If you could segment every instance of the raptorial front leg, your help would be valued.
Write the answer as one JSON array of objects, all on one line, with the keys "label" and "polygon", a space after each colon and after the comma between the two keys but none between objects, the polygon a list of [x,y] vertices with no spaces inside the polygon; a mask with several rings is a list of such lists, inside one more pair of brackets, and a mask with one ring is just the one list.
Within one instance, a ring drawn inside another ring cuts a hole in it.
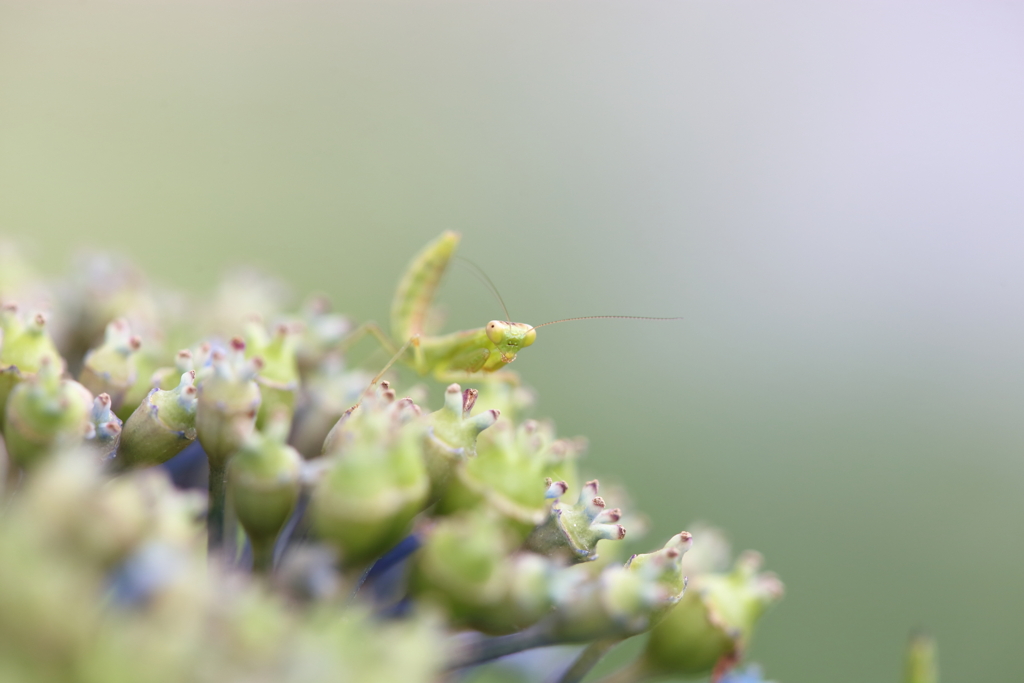
[{"label": "raptorial front leg", "polygon": [[397,354],[399,347],[375,322],[369,321],[360,325],[346,336],[339,344],[339,348],[343,353],[347,353],[351,348],[369,334],[378,341],[385,350],[392,354]]}]

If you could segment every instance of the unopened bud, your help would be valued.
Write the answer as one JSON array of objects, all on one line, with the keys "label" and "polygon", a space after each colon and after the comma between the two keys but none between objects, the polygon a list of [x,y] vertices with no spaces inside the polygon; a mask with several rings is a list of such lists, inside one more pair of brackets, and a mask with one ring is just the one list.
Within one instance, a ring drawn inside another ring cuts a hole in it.
[{"label": "unopened bud", "polygon": [[568,505],[559,501],[553,505],[547,520],[535,530],[526,541],[526,547],[536,552],[551,556],[560,556],[571,562],[587,562],[597,558],[596,546],[600,540],[622,540],[627,533],[623,526],[615,523],[621,516],[621,511],[617,509],[605,512],[605,502],[598,494],[598,483],[596,479],[584,484],[576,505]]},{"label": "unopened bud", "polygon": [[212,352],[212,372],[200,383],[195,422],[197,435],[213,467],[223,468],[231,454],[240,448],[254,431],[257,413],[261,402],[260,390],[255,380],[261,365],[256,359],[247,360],[244,355],[245,345],[241,339],[236,338],[231,341],[231,352],[216,351]]},{"label": "unopened bud", "polygon": [[178,386],[171,390],[152,389],[140,405],[124,424],[116,456],[112,464],[116,470],[120,470],[157,465],[167,461],[194,441],[196,437],[197,390],[194,385],[194,370],[181,374]]},{"label": "unopened bud", "polygon": [[475,456],[477,436],[485,429],[495,424],[500,414],[497,410],[488,410],[471,417],[470,411],[476,403],[477,390],[467,389],[464,393],[458,384],[452,384],[446,390],[444,407],[430,414],[427,420],[431,427],[425,450],[431,481],[431,498],[436,499],[442,495],[456,466]]},{"label": "unopened bud", "polygon": [[137,369],[135,356],[141,346],[140,338],[133,335],[126,319],[119,318],[112,321],[107,325],[102,345],[88,352],[85,357],[79,377],[80,382],[95,394],[106,393],[110,396],[115,411],[119,408],[124,399],[126,393],[136,380]]},{"label": "unopened bud", "polygon": [[61,379],[62,362],[44,358],[37,373],[30,379],[15,386],[10,395],[6,408],[4,435],[9,455],[14,463],[25,468],[34,466],[38,460],[55,448],[73,446],[81,442],[88,434],[92,426],[89,420],[93,398],[87,389],[77,382]]},{"label": "unopened bud", "polygon": [[254,567],[259,570],[269,570],[272,563],[274,541],[293,511],[299,496],[302,458],[293,448],[285,444],[289,419],[287,413],[282,411],[274,416],[265,433],[255,432],[229,462],[227,473],[227,488],[239,521],[249,537],[253,547]]},{"label": "unopened bud", "polygon": [[783,585],[774,574],[759,572],[761,561],[760,554],[747,552],[741,555],[729,573],[693,576],[692,585],[683,598],[652,631],[642,659],[646,668],[665,676],[697,676],[713,671],[722,673],[739,661],[749,642],[754,626],[767,609],[783,595]]},{"label": "unopened bud", "polygon": [[3,334],[0,349],[0,428],[5,420],[5,407],[10,393],[19,382],[33,377],[40,369],[44,361],[50,362],[55,366],[62,364],[59,354],[46,328],[46,318],[41,314],[32,315],[26,323],[16,304],[7,302],[0,309],[0,330]]}]

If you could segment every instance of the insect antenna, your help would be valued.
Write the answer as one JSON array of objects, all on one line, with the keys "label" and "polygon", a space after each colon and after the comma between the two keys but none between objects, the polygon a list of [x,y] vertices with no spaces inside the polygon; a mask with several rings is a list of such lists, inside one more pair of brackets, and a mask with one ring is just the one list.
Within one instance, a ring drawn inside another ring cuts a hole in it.
[{"label": "insect antenna", "polygon": [[530,329],[535,329],[549,325],[571,321],[597,319],[620,319],[643,320],[655,320],[659,321],[680,320],[684,318],[680,317],[660,317],[638,316],[610,315],[599,315],[595,316],[588,316],[567,318],[548,322],[534,326]]},{"label": "insect antenna", "polygon": [[463,265],[467,266],[480,281],[487,286],[497,299],[506,315],[505,322],[512,322],[507,308],[497,288],[483,269],[471,260],[462,256],[455,256],[456,260],[462,262]]}]

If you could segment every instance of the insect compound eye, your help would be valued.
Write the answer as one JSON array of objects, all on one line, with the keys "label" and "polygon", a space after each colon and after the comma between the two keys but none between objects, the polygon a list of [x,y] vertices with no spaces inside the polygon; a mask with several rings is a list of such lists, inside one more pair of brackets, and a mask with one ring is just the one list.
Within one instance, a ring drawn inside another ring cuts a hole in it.
[{"label": "insect compound eye", "polygon": [[488,338],[493,344],[500,344],[504,336],[503,326],[496,321],[492,321],[486,326],[485,331]]},{"label": "insect compound eye", "polygon": [[522,340],[522,347],[527,347],[533,344],[536,338],[536,334],[537,334],[535,329],[530,329],[525,335]]}]

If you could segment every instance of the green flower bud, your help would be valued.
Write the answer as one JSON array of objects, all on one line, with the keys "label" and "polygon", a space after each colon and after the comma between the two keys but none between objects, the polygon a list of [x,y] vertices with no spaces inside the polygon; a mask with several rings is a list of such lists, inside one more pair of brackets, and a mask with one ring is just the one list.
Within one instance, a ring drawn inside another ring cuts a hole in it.
[{"label": "green flower bud", "polygon": [[111,410],[111,399],[108,394],[102,393],[94,398],[86,439],[87,445],[94,449],[101,462],[112,458],[117,448],[118,442],[122,429],[122,422]]},{"label": "green flower bud", "polygon": [[[162,354],[156,353],[150,344],[143,344],[139,353],[135,354],[134,358],[136,370],[136,377],[134,382],[126,391],[121,403],[114,412],[123,420],[126,420],[142,402],[153,387],[153,375],[163,369],[161,365],[163,361]],[[180,373],[175,376],[175,382]]]},{"label": "green flower bud", "polygon": [[[561,481],[558,488],[564,485],[565,476],[575,478],[575,458],[582,449],[582,440],[555,439],[552,425],[529,420],[515,429],[504,419],[485,432],[488,438],[478,443],[478,455],[456,469],[456,476],[451,479],[439,506],[439,512],[444,513],[470,508],[485,503],[505,517],[526,537],[536,526],[543,523],[551,515],[549,494],[554,476]],[[564,489],[557,492],[555,498],[564,493]]]},{"label": "green flower bud", "polygon": [[361,442],[371,444],[381,439],[387,439],[393,432],[396,425],[403,425],[420,417],[422,412],[419,406],[409,397],[397,400],[397,395],[388,381],[381,381],[378,385],[365,391],[361,401],[345,410],[328,433],[323,442],[322,455],[343,455],[353,444]]},{"label": "green flower bud", "polygon": [[[597,479],[584,484],[576,504],[571,506],[559,501],[553,505],[547,521],[536,529],[526,541],[526,547],[536,552],[553,557],[561,557],[571,563],[591,561],[597,559],[596,544],[602,540],[622,540],[627,532],[622,525],[617,524],[622,514],[620,509],[605,509],[605,501],[597,495],[599,486]],[[562,495],[566,489],[564,482],[555,482],[550,485],[548,494],[553,497]]]},{"label": "green flower bud", "polygon": [[444,407],[428,416],[427,420],[431,428],[427,438],[424,451],[431,482],[431,501],[441,497],[455,468],[476,455],[476,438],[482,431],[496,422],[500,414],[497,410],[490,410],[471,416],[478,394],[475,389],[462,390],[458,384],[451,384],[446,390]]},{"label": "green flower bud", "polygon": [[87,353],[78,380],[95,394],[106,393],[110,396],[115,411],[120,407],[128,390],[135,383],[137,371],[135,355],[141,346],[141,338],[132,335],[128,322],[121,317],[112,321],[107,325],[103,344]]},{"label": "green flower bud", "polygon": [[287,324],[278,324],[275,328],[273,336],[268,335],[263,323],[252,319],[246,326],[246,357],[251,358],[259,358],[262,364],[256,379],[261,391],[262,400],[257,419],[257,427],[262,428],[269,416],[274,414],[280,409],[285,409],[290,417],[294,411],[299,382],[299,375],[296,357],[297,333]]},{"label": "green flower bud", "polygon": [[342,583],[336,570],[337,556],[334,550],[322,545],[300,545],[286,553],[275,573],[273,582],[276,589],[292,600],[299,603],[313,603],[319,601],[329,601],[340,594]]},{"label": "green flower bud", "polygon": [[212,468],[223,469],[232,453],[239,449],[255,429],[256,416],[261,402],[260,389],[254,380],[263,363],[257,358],[246,360],[244,356],[245,344],[241,339],[236,338],[231,341],[231,351],[227,353],[217,350],[212,352],[212,365],[210,371],[199,384],[199,390],[195,421],[197,436],[207,454]]},{"label": "green flower bud", "polygon": [[301,488],[300,477],[302,466],[301,456],[291,447],[284,443],[288,433],[289,415],[282,408],[271,420],[264,433],[255,432],[229,461],[227,473],[228,493],[238,519],[251,541],[254,559],[254,568],[260,571],[268,571],[272,565],[275,540],[295,508]]},{"label": "green flower bud", "polygon": [[84,574],[92,564],[105,570],[126,557],[145,539],[159,539],[186,550],[194,545],[196,505],[192,497],[175,491],[162,473],[155,472],[141,473],[112,480],[103,477],[96,459],[89,457],[88,451],[69,450],[60,452],[35,471],[18,503],[17,514],[24,524],[30,524],[47,535],[47,540],[57,552],[66,553]]},{"label": "green flower bud", "polygon": [[124,425],[113,465],[115,469],[123,471],[129,469],[157,465],[167,461],[194,441],[196,437],[197,390],[194,384],[195,372],[191,370],[181,374],[178,386],[171,390],[152,389]]},{"label": "green flower bud", "polygon": [[0,306],[0,327],[2,346],[0,346],[0,428],[5,418],[5,408],[9,395],[17,383],[32,377],[39,371],[42,364],[47,359],[56,364],[60,362],[60,356],[46,329],[48,319],[41,313],[37,313],[27,323],[20,317],[17,305],[11,303]]},{"label": "green flower bud", "polygon": [[231,338],[243,331],[248,323],[255,317],[265,320],[276,319],[281,313],[290,298],[289,288],[280,280],[253,269],[236,269],[224,276],[211,299],[204,316],[203,328],[221,338]]},{"label": "green flower bud", "polygon": [[193,360],[192,350],[187,349],[180,349],[175,356],[174,366],[164,367],[160,367],[153,372],[149,380],[149,384],[147,391],[152,388],[158,388],[164,390],[168,390],[172,389],[178,385],[180,376],[184,373],[197,369]]},{"label": "green flower bud", "polygon": [[333,355],[326,358],[318,371],[310,374],[301,391],[289,441],[305,459],[316,458],[324,452],[325,441],[333,428],[358,399],[371,380],[368,374],[361,372],[346,372],[340,355]]},{"label": "green flower bud", "polygon": [[80,443],[93,428],[89,420],[94,399],[87,389],[77,382],[61,379],[61,362],[44,356],[36,374],[30,379],[15,386],[7,402],[4,435],[11,461],[22,468],[30,468],[53,449]]},{"label": "green flower bud", "polygon": [[733,666],[740,658],[749,641],[754,625],[768,608],[782,596],[783,585],[774,574],[758,572],[762,561],[758,553],[748,552],[741,555],[731,572],[724,574],[706,574],[693,577],[691,587],[684,597],[652,631],[639,666],[650,675],[695,676],[713,671],[719,675]]},{"label": "green flower bud", "polygon": [[660,550],[649,554],[633,556],[627,566],[608,566],[595,577],[580,566],[566,570],[555,588],[556,604],[553,614],[543,626],[551,642],[567,643],[609,638],[624,638],[644,632],[660,621],[683,596],[686,585],[681,569],[681,557],[693,545],[690,533],[682,532],[675,536]]},{"label": "green flower bud", "polygon": [[651,553],[634,555],[626,562],[626,568],[642,574],[657,584],[663,593],[658,599],[659,607],[650,614],[649,621],[652,626],[660,621],[683,596],[687,583],[683,565],[683,557],[693,546],[693,537],[689,532],[683,531],[671,538],[660,550]]},{"label": "green flower bud", "polygon": [[337,353],[341,342],[351,330],[352,326],[349,320],[344,316],[331,312],[329,302],[325,296],[315,295],[307,300],[302,309],[299,327],[300,334],[296,350],[296,358],[300,374],[304,381],[317,372],[326,359]]},{"label": "green flower bud", "polygon": [[938,683],[937,653],[934,639],[928,635],[916,634],[909,641],[906,655],[904,677],[904,683]]},{"label": "green flower bud", "polygon": [[[477,404],[490,406],[497,410],[508,420],[514,423],[518,421],[532,408],[536,401],[536,395],[534,391],[527,387],[506,382],[481,382]],[[478,444],[482,445],[493,435],[489,429],[479,437]]]},{"label": "green flower bud", "polygon": [[159,338],[160,323],[167,321],[169,309],[165,302],[157,302],[143,274],[133,265],[107,255],[99,254],[79,259],[73,268],[69,278],[58,291],[54,336],[74,375],[80,372],[85,354],[102,342],[108,323],[118,318],[128,319],[134,331],[148,341]]},{"label": "green flower bud", "polygon": [[548,559],[529,553],[512,555],[517,540],[499,523],[485,515],[464,514],[444,519],[431,529],[424,545],[416,556],[412,585],[414,592],[445,607],[454,623],[490,634],[511,633],[531,625],[548,612],[552,604],[550,585],[555,568]]},{"label": "green flower bud", "polygon": [[415,515],[422,510],[426,501],[429,483],[423,460],[423,424],[418,420],[419,410],[410,399],[395,400],[394,392],[385,386],[364,397],[362,403],[341,420],[328,438],[329,469],[315,487],[311,499],[312,520],[318,535],[338,548],[343,564],[350,569],[357,568],[372,560],[391,547],[406,534]]}]

